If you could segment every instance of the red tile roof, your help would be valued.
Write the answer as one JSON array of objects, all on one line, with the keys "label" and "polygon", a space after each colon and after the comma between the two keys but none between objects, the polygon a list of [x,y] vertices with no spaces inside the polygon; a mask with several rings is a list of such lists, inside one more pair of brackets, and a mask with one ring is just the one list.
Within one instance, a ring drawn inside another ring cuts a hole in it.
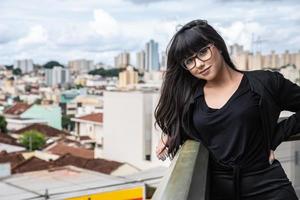
[{"label": "red tile roof", "polygon": [[32,157],[22,162],[17,165],[12,169],[12,173],[21,173],[33,171],[37,171],[42,170],[49,169],[56,166],[55,165],[53,162],[48,162],[44,160],[40,159],[36,157]]},{"label": "red tile roof", "polygon": [[4,114],[13,115],[19,115],[21,114],[31,107],[32,106],[26,103],[21,103],[19,102],[15,104],[11,107],[5,110],[4,109]]},{"label": "red tile roof", "polygon": [[103,113],[93,113],[91,114],[90,114],[76,118],[77,119],[79,119],[89,121],[100,123],[103,123]]},{"label": "red tile roof", "polygon": [[54,161],[55,165],[59,166],[72,165],[77,167],[95,171],[107,174],[110,174],[124,164],[119,162],[103,159],[88,159],[80,157],[75,156],[70,154],[67,154]]},{"label": "red tile roof", "polygon": [[16,141],[18,140],[14,138],[7,134],[0,133],[0,143],[8,144],[12,145],[21,146],[23,146]]},{"label": "red tile roof", "polygon": [[68,153],[79,157],[91,159],[94,158],[94,151],[92,150],[79,147],[69,146],[68,145],[61,142],[59,142],[57,143],[51,147],[50,145],[46,151],[52,153],[52,154],[61,155],[68,154]]},{"label": "red tile roof", "polygon": [[88,136],[80,136],[79,139],[80,141],[85,140],[93,140]]},{"label": "red tile roof", "polygon": [[7,162],[11,163],[11,168],[12,168],[16,166],[20,163],[24,161],[25,160],[21,153],[20,152],[8,153],[6,151],[2,151],[1,153],[0,151],[0,163],[9,163]]},{"label": "red tile roof", "polygon": [[18,130],[13,133],[20,134],[21,134],[25,132],[25,131],[34,130],[38,131],[42,133],[47,137],[56,137],[64,135],[69,135],[69,133],[60,130],[44,124],[35,123],[28,126]]}]

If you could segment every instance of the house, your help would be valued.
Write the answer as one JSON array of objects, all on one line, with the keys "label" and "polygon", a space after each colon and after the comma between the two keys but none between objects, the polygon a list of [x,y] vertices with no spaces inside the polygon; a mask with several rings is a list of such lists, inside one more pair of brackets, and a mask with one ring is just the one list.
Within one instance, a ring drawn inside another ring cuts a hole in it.
[{"label": "house", "polygon": [[51,138],[52,140],[56,140],[69,135],[70,134],[66,132],[52,127],[44,124],[34,123],[32,124],[27,126],[23,128],[17,130],[10,134],[17,138],[25,132],[27,131],[34,130],[35,130],[43,134],[47,139]]},{"label": "house", "polygon": [[19,144],[16,139],[7,134],[0,133],[0,152],[5,151],[8,153],[24,151],[26,150],[26,148]]},{"label": "house", "polygon": [[73,166],[103,173],[117,176],[121,176],[135,173],[140,171],[139,169],[133,166],[126,163],[122,163],[115,161],[104,159],[99,159],[101,158],[95,159],[89,159],[76,156],[75,156],[71,154],[66,154],[54,161],[55,165],[60,166],[72,165]]},{"label": "house", "polygon": [[86,145],[90,144],[95,145],[96,157],[101,157],[101,154],[103,143],[104,138],[103,133],[103,113],[94,113],[86,115],[80,117],[72,118],[71,120],[75,122],[75,129],[73,133],[81,142],[81,143]]},{"label": "house", "polygon": [[7,123],[7,129],[11,131],[14,131],[25,127],[31,124],[35,123],[39,123],[46,124],[50,126],[58,129],[61,130],[61,110],[59,106],[57,105],[38,105],[34,104],[30,105],[25,103],[20,103],[18,102],[4,111],[4,115],[6,119]]},{"label": "house", "polygon": [[55,142],[46,147],[43,151],[46,152],[57,155],[62,156],[69,153],[70,154],[80,157],[90,159],[94,158],[94,150],[83,148],[80,144],[72,143],[66,143],[62,141],[57,141],[59,142]]}]

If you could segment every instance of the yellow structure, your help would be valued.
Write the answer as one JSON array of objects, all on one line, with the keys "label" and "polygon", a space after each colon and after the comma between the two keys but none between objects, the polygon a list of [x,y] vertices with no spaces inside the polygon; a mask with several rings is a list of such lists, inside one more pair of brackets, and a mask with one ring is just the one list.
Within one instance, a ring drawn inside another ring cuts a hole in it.
[{"label": "yellow structure", "polygon": [[122,72],[119,73],[119,87],[123,88],[130,87],[134,87],[134,85],[138,83],[138,72],[134,71],[133,67],[129,66],[128,66],[126,70]]},{"label": "yellow structure", "polygon": [[92,194],[83,196],[70,198],[66,199],[67,200],[143,200],[145,199],[145,195],[144,187],[134,187],[136,188],[124,189],[107,192],[100,193],[96,194]]}]

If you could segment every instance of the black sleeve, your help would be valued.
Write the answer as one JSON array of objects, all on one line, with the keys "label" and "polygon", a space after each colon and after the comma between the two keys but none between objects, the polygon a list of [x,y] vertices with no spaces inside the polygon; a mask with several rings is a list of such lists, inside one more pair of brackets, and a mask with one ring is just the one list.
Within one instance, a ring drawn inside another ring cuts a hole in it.
[{"label": "black sleeve", "polygon": [[272,144],[271,149],[274,150],[276,149],[278,145],[292,135],[299,133],[300,133],[300,87],[296,84],[285,78],[282,74],[278,72],[274,72],[276,79],[276,90],[277,95],[276,97],[282,112],[284,110],[290,111],[295,113],[290,116],[286,119],[283,120],[278,123],[277,124],[275,131],[274,137],[272,140]]}]

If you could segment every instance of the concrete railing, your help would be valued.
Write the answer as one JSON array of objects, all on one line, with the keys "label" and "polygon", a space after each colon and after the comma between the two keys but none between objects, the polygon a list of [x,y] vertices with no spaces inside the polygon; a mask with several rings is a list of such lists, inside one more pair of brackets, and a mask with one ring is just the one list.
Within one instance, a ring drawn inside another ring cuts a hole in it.
[{"label": "concrete railing", "polygon": [[[206,148],[198,142],[190,140],[187,140],[183,145],[178,151],[171,164],[169,168],[167,173],[162,180],[159,186],[153,195],[152,200],[209,200],[209,173],[208,165],[209,159],[209,154]],[[290,137],[285,141],[295,141],[300,140],[300,133]],[[280,118],[279,121],[280,121],[285,118]]]}]

